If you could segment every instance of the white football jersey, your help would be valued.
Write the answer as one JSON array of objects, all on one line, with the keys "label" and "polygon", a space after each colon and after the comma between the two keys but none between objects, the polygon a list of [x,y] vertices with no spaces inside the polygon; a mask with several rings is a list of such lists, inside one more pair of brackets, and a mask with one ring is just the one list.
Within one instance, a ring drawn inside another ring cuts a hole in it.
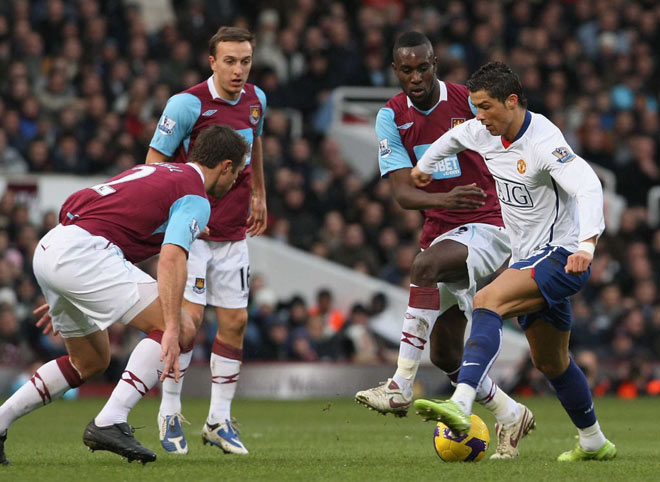
[{"label": "white football jersey", "polygon": [[471,149],[481,154],[495,181],[503,217],[512,245],[512,256],[511,263],[528,257],[537,250],[548,245],[563,247],[571,252],[575,252],[579,242],[600,234],[604,231],[603,198],[601,185],[595,173],[585,160],[574,153],[558,128],[542,115],[527,111],[525,121],[516,139],[506,148],[501,136],[494,136],[476,119],[469,120],[449,130],[431,145],[417,165],[424,173],[431,174],[435,169],[434,164],[465,149]]}]

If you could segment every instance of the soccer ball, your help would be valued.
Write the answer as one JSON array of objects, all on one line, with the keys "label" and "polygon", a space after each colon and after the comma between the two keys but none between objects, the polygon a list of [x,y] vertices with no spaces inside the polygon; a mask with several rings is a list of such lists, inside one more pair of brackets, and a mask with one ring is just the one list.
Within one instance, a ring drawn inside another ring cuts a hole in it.
[{"label": "soccer ball", "polygon": [[471,427],[467,435],[456,437],[446,425],[441,422],[437,423],[433,437],[434,447],[438,455],[443,461],[448,462],[464,461],[465,462],[476,462],[480,460],[484,457],[489,445],[490,439],[489,431],[486,425],[481,418],[474,414],[471,414]]}]

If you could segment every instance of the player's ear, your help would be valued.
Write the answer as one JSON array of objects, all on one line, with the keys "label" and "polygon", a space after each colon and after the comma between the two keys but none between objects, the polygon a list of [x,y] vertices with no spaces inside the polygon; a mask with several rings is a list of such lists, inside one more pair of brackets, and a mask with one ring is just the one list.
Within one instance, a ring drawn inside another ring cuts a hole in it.
[{"label": "player's ear", "polygon": [[518,104],[518,96],[515,94],[510,94],[508,98],[506,100],[506,104],[509,109],[511,109],[515,108]]}]

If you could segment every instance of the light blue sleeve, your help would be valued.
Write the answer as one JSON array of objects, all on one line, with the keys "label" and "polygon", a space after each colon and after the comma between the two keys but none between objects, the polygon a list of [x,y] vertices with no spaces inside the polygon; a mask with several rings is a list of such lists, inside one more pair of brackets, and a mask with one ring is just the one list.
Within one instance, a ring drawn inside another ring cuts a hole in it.
[{"label": "light blue sleeve", "polygon": [[477,110],[471,100],[471,96],[468,96],[468,103],[471,111],[476,118],[477,112]]},{"label": "light blue sleeve", "polygon": [[256,135],[257,137],[262,135],[265,116],[266,114],[267,102],[265,93],[258,87],[254,86],[256,94],[261,104],[262,108],[262,115],[256,130]]},{"label": "light blue sleeve", "polygon": [[197,195],[186,195],[174,202],[170,208],[169,217],[165,231],[164,239],[162,244],[174,244],[180,246],[188,252],[193,241],[197,239],[208,223],[210,215],[210,205],[207,199]]},{"label": "light blue sleeve", "polygon": [[166,155],[171,157],[182,142],[187,149],[190,134],[195,124],[201,113],[201,103],[200,99],[193,95],[188,93],[175,94],[170,98],[162,114],[153,137],[149,146]]},{"label": "light blue sleeve", "polygon": [[376,131],[379,143],[379,151],[378,156],[380,171],[382,177],[387,177],[389,172],[403,168],[412,168],[413,164],[407,152],[402,143],[400,135],[394,119],[394,111],[390,108],[385,107],[379,110],[376,120]]}]

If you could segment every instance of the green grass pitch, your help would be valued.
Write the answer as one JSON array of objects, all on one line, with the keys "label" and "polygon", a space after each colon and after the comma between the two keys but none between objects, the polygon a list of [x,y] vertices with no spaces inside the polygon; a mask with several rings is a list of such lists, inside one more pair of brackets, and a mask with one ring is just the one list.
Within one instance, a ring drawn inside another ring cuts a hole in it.
[{"label": "green grass pitch", "polygon": [[[596,410],[606,434],[619,448],[617,459],[604,463],[559,464],[554,460],[559,453],[573,446],[575,431],[556,399],[549,397],[522,400],[536,413],[537,429],[521,443],[521,456],[515,460],[447,464],[437,457],[432,446],[433,424],[424,422],[412,414],[403,419],[380,416],[348,400],[320,400],[292,402],[235,400],[232,411],[240,422],[242,439],[250,451],[248,456],[224,456],[219,449],[201,443],[200,431],[208,410],[207,399],[185,399],[183,410],[191,425],[184,425],[191,451],[187,456],[170,456],[160,448],[156,425],[158,400],[152,398],[142,401],[130,415],[130,423],[144,428],[136,431],[136,438],[157,452],[158,461],[144,466],[136,462],[129,464],[116,455],[105,452],[90,453],[81,442],[83,428],[104,404],[103,400],[58,401],[19,420],[10,429],[5,451],[13,466],[0,468],[0,481],[157,481],[161,482],[234,481],[511,481],[660,481],[660,399],[654,398],[626,401],[611,399],[596,399]],[[486,422],[494,439],[493,417],[478,406],[476,411]],[[495,449],[492,442],[488,455]]]}]

